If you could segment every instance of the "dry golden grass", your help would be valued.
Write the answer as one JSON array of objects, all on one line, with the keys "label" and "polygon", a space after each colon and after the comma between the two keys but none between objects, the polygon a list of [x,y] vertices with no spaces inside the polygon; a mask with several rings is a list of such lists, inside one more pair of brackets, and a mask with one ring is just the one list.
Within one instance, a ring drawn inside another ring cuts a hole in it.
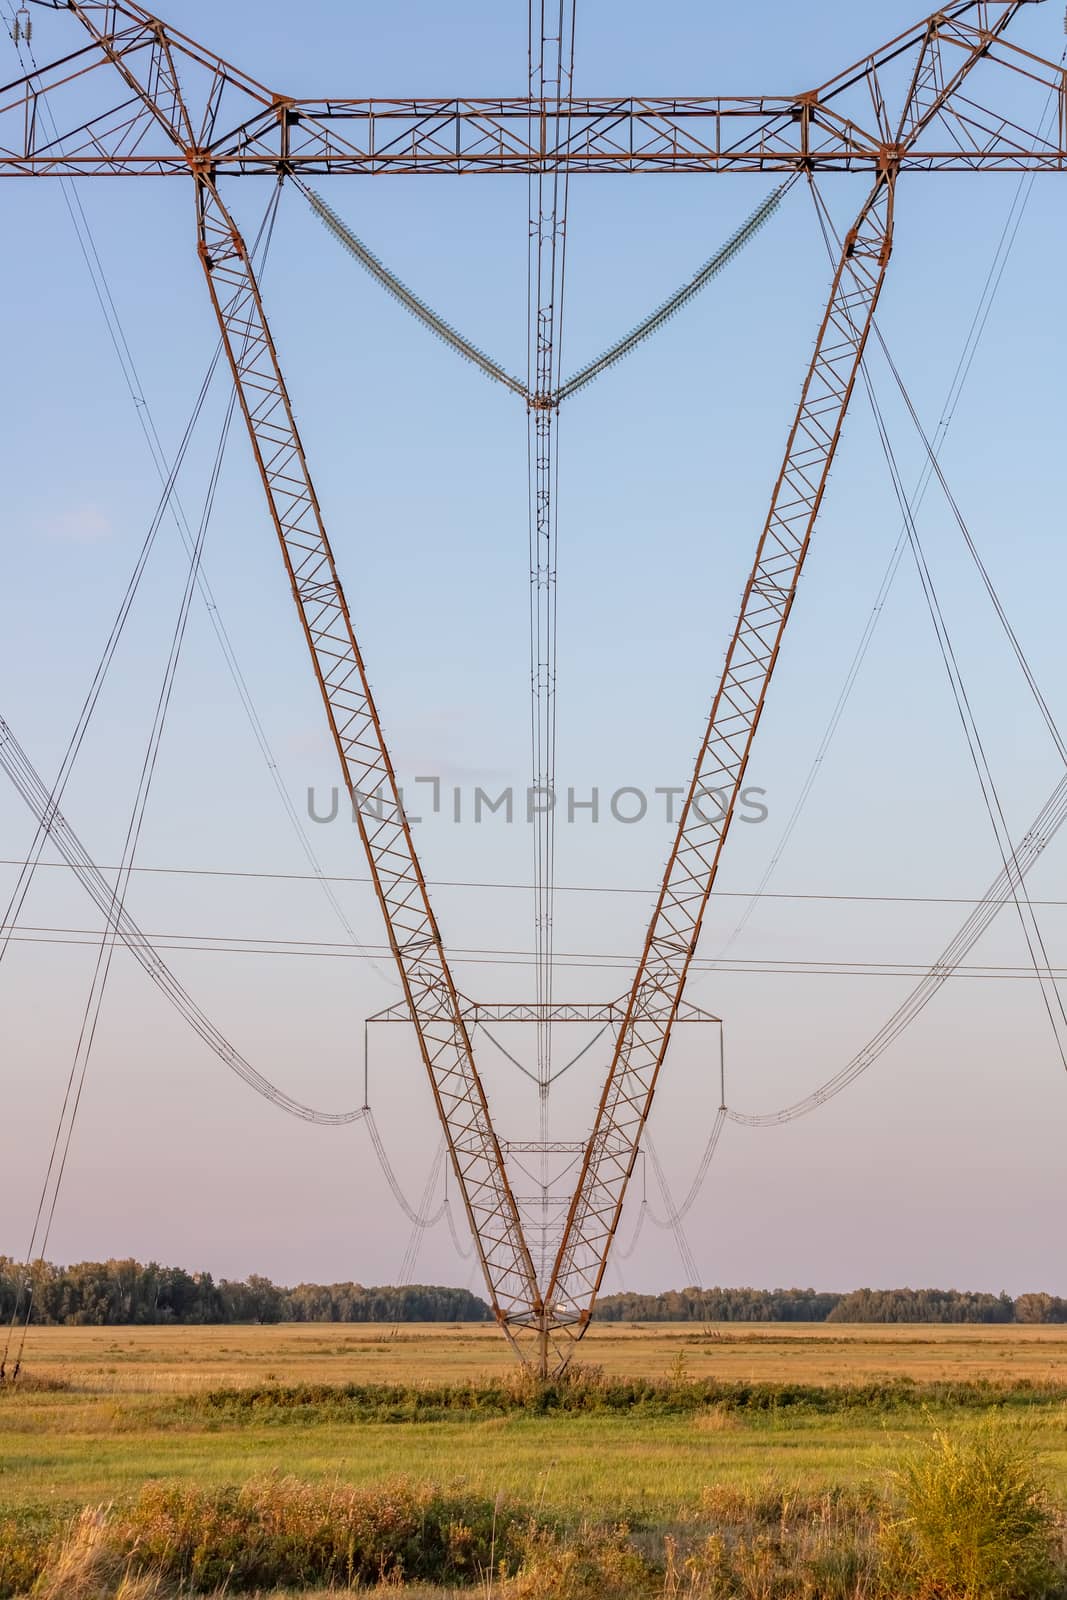
[{"label": "dry golden grass", "polygon": [[[234,1384],[461,1381],[510,1369],[514,1359],[492,1325],[284,1324],[276,1327],[48,1328],[32,1330],[26,1366],[33,1376],[66,1379],[95,1391],[184,1393]],[[690,1324],[594,1325],[582,1346],[582,1358],[619,1377],[662,1377],[683,1351],[689,1375],[744,1381],[836,1384],[888,1377],[934,1382],[970,1379],[1067,1383],[1067,1326],[714,1325],[705,1330]]]},{"label": "dry golden grass", "polygon": [[84,1510],[73,1522],[59,1549],[34,1587],[34,1600],[168,1600],[161,1575],[156,1574],[138,1574],[126,1570],[127,1563],[109,1550],[106,1541],[108,1514],[102,1507]]}]

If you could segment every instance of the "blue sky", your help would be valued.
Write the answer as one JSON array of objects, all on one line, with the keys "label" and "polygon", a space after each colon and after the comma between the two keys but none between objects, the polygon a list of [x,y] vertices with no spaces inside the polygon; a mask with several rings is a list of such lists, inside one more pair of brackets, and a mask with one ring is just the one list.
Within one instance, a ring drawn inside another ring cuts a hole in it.
[{"label": "blue sky", "polygon": [[[829,272],[809,198],[797,189],[751,247],[682,318],[569,406],[561,422],[559,781],[583,790],[686,780],[825,298]],[[469,786],[527,782],[525,422],[520,404],[426,336],[342,254],[295,193],[285,194],[266,276],[265,297],[398,769]],[[689,1231],[706,1282],[907,1283],[1067,1291],[1062,1252],[1064,1079],[1034,983],[955,979],[865,1080],[810,1119],[771,1133],[729,1129]],[[124,1253],[283,1278],[395,1279],[407,1238],[359,1127],[340,1133],[293,1124],[228,1077],[125,957],[117,957],[50,1251],[61,1259]],[[154,506],[158,488],[56,183],[6,184],[9,247],[0,264],[8,352],[2,429],[8,597],[0,645],[1,710],[46,776],[54,769]],[[904,565],[812,796],[771,888],[818,894],[976,896],[999,865],[914,574]],[[1058,178],[1038,179],[944,454],[946,471],[1054,711],[1063,717],[1063,223]],[[286,93],[523,93],[526,8],[484,4],[175,4],[168,20]],[[900,520],[865,399],[856,396],[752,765],[770,817],[732,832],[719,886],[753,888],[774,850],[874,599]],[[845,4],[645,7],[579,3],[576,93],[788,92],[821,80],[914,19],[911,6]],[[520,178],[323,180],[322,193],[379,255],[476,342],[519,371],[525,346],[526,185]],[[303,863],[200,607],[194,611],[139,857],[144,865],[301,872]],[[593,355],[689,275],[768,191],[766,178],[609,178],[572,183],[563,369]],[[362,1019],[397,993],[362,961],[187,952],[171,957],[187,986],[258,1067],[300,1097],[331,1107],[359,1101]],[[81,192],[165,444],[177,442],[215,341],[184,183],[102,181]],[[207,548],[206,567],[291,793],[336,781],[323,719],[243,435],[234,432]],[[939,410],[1013,195],[1015,179],[913,175],[900,183],[896,247],[880,321],[928,427]],[[864,1043],[909,986],[902,978],[699,974],[689,996],[725,1018],[730,1102],[759,1111],[805,1092]],[[18,942],[0,968],[0,1252],[22,1250],[91,972],[92,950]],[[1025,827],[1060,773],[944,507],[931,491],[920,523],[1012,827]],[[116,860],[182,581],[183,557],[169,529],[149,574],[65,808],[99,862]],[[748,959],[931,961],[962,919],[963,907],[771,900],[760,906],[735,950]],[[315,884],[138,876],[129,909],[150,931],[336,941],[344,937]],[[652,889],[669,843],[662,821],[559,829],[557,877],[562,884]],[[428,1090],[400,1030],[379,1047],[373,1104],[408,1190],[419,1191],[437,1143]],[[529,830],[432,818],[417,833],[430,880],[529,881]],[[665,1073],[652,1133],[684,1192],[717,1098],[699,1042],[682,1042]],[[447,941],[457,948],[529,951],[532,908],[522,891],[440,888],[433,895]],[[639,948],[649,897],[566,893],[558,898],[557,949],[624,956]],[[92,928],[89,904],[62,871],[41,872],[23,919],[33,926]],[[520,998],[533,987],[530,967],[461,963],[458,981],[485,998]],[[529,1130],[533,1109],[513,1073],[490,1055],[485,1070],[507,1137]],[[592,1053],[558,1103],[559,1136],[583,1132],[604,1060]],[[199,508],[225,394],[218,385],[181,486],[188,509]],[[658,1238],[625,1265],[629,1285],[663,1288],[683,1275]],[[329,872],[363,875],[352,826],[312,830]],[[1056,60],[1063,45],[1055,6],[1031,7],[1013,36]],[[624,989],[624,970],[562,970],[558,994],[598,999]],[[877,365],[875,374],[907,481],[922,465],[918,444]],[[0,790],[0,856],[24,855],[32,832],[15,796]],[[1026,949],[1006,913],[972,959],[1020,966]],[[420,1277],[465,1281],[442,1229],[422,1244]],[[1062,896],[1064,844],[1054,840],[1031,881],[1035,897]],[[843,228],[860,200],[862,180],[826,178],[822,193]],[[361,941],[383,937],[367,890],[341,891]],[[40,60],[71,47],[68,19],[41,17],[33,40]],[[713,955],[731,931],[738,901],[713,901],[702,952]],[[227,191],[250,232],[267,200],[265,187],[245,181]],[[1040,912],[1052,960],[1067,963],[1065,912]]]}]

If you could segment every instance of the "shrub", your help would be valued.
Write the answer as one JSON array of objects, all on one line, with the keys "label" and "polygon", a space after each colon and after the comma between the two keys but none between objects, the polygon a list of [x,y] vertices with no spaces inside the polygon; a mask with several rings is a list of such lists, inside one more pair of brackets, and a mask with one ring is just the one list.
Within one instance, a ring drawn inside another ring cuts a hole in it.
[{"label": "shrub", "polygon": [[634,1600],[651,1593],[653,1571],[629,1540],[629,1531],[624,1525],[609,1529],[582,1526],[572,1535],[561,1535],[548,1527],[532,1524],[514,1537],[519,1559],[515,1575],[505,1579],[497,1593],[505,1600]]},{"label": "shrub", "polygon": [[544,1382],[524,1369],[475,1382],[403,1384],[265,1384],[215,1389],[163,1402],[156,1413],[159,1422],[209,1419],[211,1425],[243,1425],[251,1414],[260,1420],[311,1426],[322,1421],[377,1422],[433,1421],[462,1416],[479,1419],[515,1414],[681,1415],[716,1410],[755,1420],[785,1413],[819,1415],[891,1413],[924,1405],[941,1409],[1020,1409],[1067,1401],[1067,1385],[1018,1382],[1008,1385],[979,1380],[922,1385],[904,1377],[840,1385],[813,1385],[796,1382],[744,1382],[690,1377],[678,1363],[669,1378],[618,1379],[606,1376],[598,1366],[572,1367],[562,1376]]},{"label": "shrub", "polygon": [[488,1565],[494,1534],[494,1511],[483,1502],[443,1496],[433,1488],[400,1481],[370,1488],[273,1478],[256,1479],[238,1487],[205,1490],[187,1486],[153,1485],[145,1488],[132,1510],[115,1520],[110,1535],[114,1547],[134,1554],[139,1568],[156,1572],[194,1592],[224,1587],[231,1591],[321,1586],[356,1587],[384,1580],[467,1581]]},{"label": "shrub", "polygon": [[29,1591],[41,1570],[46,1558],[53,1531],[51,1527],[12,1513],[0,1520],[0,1597],[8,1597],[25,1593]]},{"label": "shrub", "polygon": [[272,1477],[216,1488],[160,1483],[147,1485],[132,1505],[85,1511],[65,1530],[37,1528],[11,1519],[0,1524],[0,1597],[33,1595],[36,1600],[169,1600],[176,1595],[363,1588],[381,1583],[471,1584],[493,1569],[496,1552],[513,1554],[508,1537],[519,1515],[492,1502],[400,1481],[366,1488]]},{"label": "shrub", "polygon": [[889,1592],[950,1600],[1033,1600],[1051,1593],[1056,1581],[1053,1563],[1054,1524],[1044,1488],[1024,1439],[995,1424],[986,1424],[964,1436],[936,1433],[931,1441],[904,1459],[892,1477],[897,1506],[880,1531]]}]

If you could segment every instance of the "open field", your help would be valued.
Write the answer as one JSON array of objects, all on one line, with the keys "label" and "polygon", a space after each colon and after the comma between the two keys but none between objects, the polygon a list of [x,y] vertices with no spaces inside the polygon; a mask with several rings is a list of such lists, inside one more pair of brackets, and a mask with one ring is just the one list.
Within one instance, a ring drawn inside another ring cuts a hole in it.
[{"label": "open field", "polygon": [[[462,1381],[510,1371],[515,1359],[492,1324],[309,1324],[262,1326],[103,1328],[33,1328],[26,1360],[35,1373],[68,1377],[95,1390],[182,1392],[229,1384]],[[838,1384],[883,1377],[909,1377],[921,1382],[968,1379],[1067,1383],[1067,1325],[973,1325],[717,1324],[707,1329],[687,1323],[595,1324],[579,1348],[578,1359],[624,1377],[664,1377],[683,1351],[692,1376],[740,1380]]]},{"label": "open field", "polygon": [[[278,1411],[224,1418],[175,1408],[175,1399],[242,1385],[464,1383],[510,1372],[514,1362],[491,1326],[282,1325],[282,1327],[34,1329],[28,1351],[27,1374],[71,1382],[69,1391],[13,1394],[0,1409],[0,1503],[77,1505],[131,1493],[147,1478],[192,1476],[199,1482],[226,1482],[270,1470],[364,1482],[409,1473],[489,1495],[504,1493],[582,1513],[668,1516],[709,1481],[744,1482],[774,1472],[815,1485],[854,1483],[877,1472],[905,1439],[926,1426],[922,1404],[884,1413],[862,1409],[829,1415],[796,1410],[709,1419],[699,1414],[453,1417],[427,1422],[351,1422],[329,1414]],[[726,1326],[709,1330],[669,1325],[593,1328],[579,1354],[611,1375],[665,1379],[682,1363],[685,1378],[730,1382],[841,1385],[909,1378],[928,1384],[979,1379],[1002,1385],[1064,1385],[1062,1401],[1026,1409],[1058,1487],[1067,1496],[1067,1327]]]},{"label": "open field", "polygon": [[[490,1327],[319,1325],[256,1327],[33,1330],[26,1357],[27,1386],[0,1394],[0,1516],[53,1525],[85,1505],[129,1505],[148,1481],[165,1480],[207,1492],[269,1474],[368,1489],[402,1478],[450,1496],[535,1509],[566,1524],[623,1522],[656,1538],[690,1523],[710,1492],[759,1496],[771,1482],[809,1495],[876,1492],[902,1448],[961,1418],[969,1425],[995,1410],[1009,1429],[1024,1430],[1058,1501],[1067,1504],[1067,1329],[1058,1327],[730,1325],[705,1330],[684,1324],[595,1327],[581,1350],[584,1363],[603,1368],[607,1379],[656,1379],[659,1398],[625,1408],[543,1413],[524,1403],[477,1415],[446,1398],[429,1420],[415,1419],[403,1396],[436,1385],[502,1384],[513,1364],[499,1335]],[[399,1385],[397,1403],[351,1399],[343,1386]],[[722,1402],[690,1403],[693,1386],[711,1380],[724,1386]],[[954,1400],[945,1385],[989,1384]],[[767,1390],[783,1385],[782,1403]]]}]

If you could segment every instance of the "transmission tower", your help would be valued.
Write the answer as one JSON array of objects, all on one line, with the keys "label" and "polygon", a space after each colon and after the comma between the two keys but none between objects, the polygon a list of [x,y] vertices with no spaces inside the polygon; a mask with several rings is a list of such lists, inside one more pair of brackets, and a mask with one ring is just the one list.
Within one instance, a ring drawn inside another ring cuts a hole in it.
[{"label": "transmission tower", "polygon": [[[936,12],[818,87],[789,96],[580,98],[573,94],[573,3],[531,9],[529,92],[525,98],[293,98],[264,86],[129,0],[33,0],[81,25],[81,47],[0,90],[0,176],[169,176],[192,186],[197,250],[383,919],[494,1313],[520,1355],[544,1373],[564,1369],[591,1318],[675,1024],[687,1019],[685,985],[890,260],[897,186],[906,174],[1067,171],[1067,89],[1063,69],[1009,43],[1005,33],[1027,0],[961,0]],[[574,174],[770,173],[816,180],[826,173],[864,173],[869,185],[841,252],[652,917],[627,997],[604,1009],[615,1041],[590,1135],[566,1148],[578,1157],[576,1179],[548,1253],[544,1163],[540,1193],[526,1205],[512,1183],[511,1156],[551,1153],[543,1109],[552,1072],[551,1028],[568,1015],[552,998],[552,821],[539,818],[535,845],[537,996],[524,1010],[537,1032],[538,1141],[500,1140],[471,1043],[479,1008],[458,991],[430,900],[248,249],[222,192],[232,178],[300,181],[319,175],[485,174],[525,174],[530,186],[530,519],[534,784],[555,778],[555,418],[569,179]],[[1043,108],[1051,95],[1059,112],[1043,135]]]}]

